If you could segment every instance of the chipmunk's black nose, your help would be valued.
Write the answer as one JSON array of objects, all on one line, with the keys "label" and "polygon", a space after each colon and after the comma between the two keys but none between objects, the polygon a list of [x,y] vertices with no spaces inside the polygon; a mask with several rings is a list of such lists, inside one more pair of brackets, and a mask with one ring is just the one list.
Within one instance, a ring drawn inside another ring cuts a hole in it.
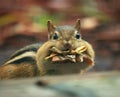
[{"label": "chipmunk's black nose", "polygon": [[64,46],[66,51],[71,49],[72,46],[70,45],[72,44],[66,43]]}]

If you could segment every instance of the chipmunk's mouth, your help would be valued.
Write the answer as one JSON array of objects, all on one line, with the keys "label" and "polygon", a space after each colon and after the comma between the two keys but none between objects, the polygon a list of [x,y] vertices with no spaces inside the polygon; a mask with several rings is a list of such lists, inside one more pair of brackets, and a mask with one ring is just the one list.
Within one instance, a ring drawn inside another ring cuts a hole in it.
[{"label": "chipmunk's mouth", "polygon": [[54,47],[50,50],[52,51],[50,55],[45,58],[45,60],[48,60],[49,59],[53,62],[65,62],[65,61],[69,62],[67,61],[72,62],[83,62],[83,58],[81,53],[85,51],[86,51],[87,48],[84,46],[82,46],[74,50],[72,50],[62,51],[58,49],[55,47]]},{"label": "chipmunk's mouth", "polygon": [[51,58],[52,63],[53,62],[75,62],[73,63],[78,62],[83,62],[83,57],[80,55],[57,55]]},{"label": "chipmunk's mouth", "polygon": [[53,62],[62,62],[67,61],[76,62],[76,55],[57,55],[51,58],[52,63]]}]

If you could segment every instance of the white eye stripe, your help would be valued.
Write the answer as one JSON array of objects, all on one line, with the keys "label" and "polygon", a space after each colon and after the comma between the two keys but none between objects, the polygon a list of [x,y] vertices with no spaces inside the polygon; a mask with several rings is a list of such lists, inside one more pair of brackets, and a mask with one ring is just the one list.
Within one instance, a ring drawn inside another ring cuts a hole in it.
[{"label": "white eye stripe", "polygon": [[79,32],[77,30],[74,31],[75,35]]},{"label": "white eye stripe", "polygon": [[73,36],[77,39],[81,39],[81,35],[80,34],[77,30],[73,33],[75,33],[75,36]]},{"label": "white eye stripe", "polygon": [[26,57],[30,57],[34,59],[35,59],[36,53],[34,52],[29,52],[31,51],[27,52],[26,52],[18,56],[17,56],[14,58],[6,62],[5,64],[9,64],[17,60],[21,60],[19,59]]},{"label": "white eye stripe", "polygon": [[54,31],[54,33],[59,34],[59,32],[58,31]]}]

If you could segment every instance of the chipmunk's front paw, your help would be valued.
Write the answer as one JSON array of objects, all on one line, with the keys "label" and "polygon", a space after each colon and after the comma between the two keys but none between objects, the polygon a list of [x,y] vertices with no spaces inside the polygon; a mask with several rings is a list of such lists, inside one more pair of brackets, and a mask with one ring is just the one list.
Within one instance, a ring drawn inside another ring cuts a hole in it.
[{"label": "chipmunk's front paw", "polygon": [[93,66],[94,64],[94,60],[89,57],[89,56],[85,54],[81,55],[83,56],[83,62],[84,62],[89,65]]}]

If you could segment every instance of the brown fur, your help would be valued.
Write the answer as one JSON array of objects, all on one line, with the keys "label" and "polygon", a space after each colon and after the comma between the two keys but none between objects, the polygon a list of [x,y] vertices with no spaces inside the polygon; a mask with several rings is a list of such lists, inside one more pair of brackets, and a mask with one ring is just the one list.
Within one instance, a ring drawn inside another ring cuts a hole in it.
[{"label": "brown fur", "polygon": [[[39,75],[51,74],[63,74],[78,73],[88,69],[89,68],[93,66],[94,66],[94,51],[91,45],[91,44],[86,41],[82,39],[76,39],[75,37],[76,33],[79,33],[80,31],[80,20],[78,20],[75,26],[76,27],[68,26],[60,26],[56,28],[49,20],[48,23],[48,34],[49,40],[42,45],[37,51],[34,55],[35,59],[33,63],[28,61],[29,62],[22,62],[19,64],[4,64],[4,65],[0,67],[0,79],[21,78],[20,77],[24,78],[25,77],[31,77]],[[78,48],[78,47],[85,46],[87,47],[87,49],[86,51],[82,53],[82,56],[84,61],[83,62],[79,62],[81,61],[75,63],[73,62],[68,62],[70,61],[64,62],[54,63],[49,60],[45,60],[45,57],[49,56],[51,52],[50,49],[50,48],[55,47],[62,51],[66,50],[66,43],[70,45],[68,46],[71,46],[71,49],[74,50]],[[56,32],[59,37],[58,39],[51,39]]]},{"label": "brown fur", "polygon": [[10,79],[13,78],[11,79],[15,78],[13,79],[18,78],[32,77],[37,75],[37,70],[36,65],[25,63],[23,63],[18,65],[14,64],[10,64],[4,65],[0,67],[0,79]]},{"label": "brown fur", "polygon": [[56,44],[58,43],[53,41],[49,41],[45,43],[44,43],[38,51],[36,57],[36,58],[38,61],[37,60],[37,65],[40,71],[40,75],[49,74],[49,70],[55,69],[53,70],[58,70],[58,72],[56,71],[57,73],[60,72],[60,74],[67,74],[74,73],[78,73],[82,71],[84,71],[88,69],[93,66],[94,66],[94,51],[91,45],[87,42],[83,40],[79,41],[81,42],[77,42],[76,48],[82,45],[86,46],[87,48],[87,50],[83,53],[83,57],[84,61],[83,63],[79,62],[80,63],[73,63],[69,62],[65,63],[56,63],[54,64],[49,61],[50,60],[46,61],[45,58],[45,57],[49,55],[49,49],[54,46],[56,47],[56,46],[60,48],[63,45],[57,45],[60,43]]}]

